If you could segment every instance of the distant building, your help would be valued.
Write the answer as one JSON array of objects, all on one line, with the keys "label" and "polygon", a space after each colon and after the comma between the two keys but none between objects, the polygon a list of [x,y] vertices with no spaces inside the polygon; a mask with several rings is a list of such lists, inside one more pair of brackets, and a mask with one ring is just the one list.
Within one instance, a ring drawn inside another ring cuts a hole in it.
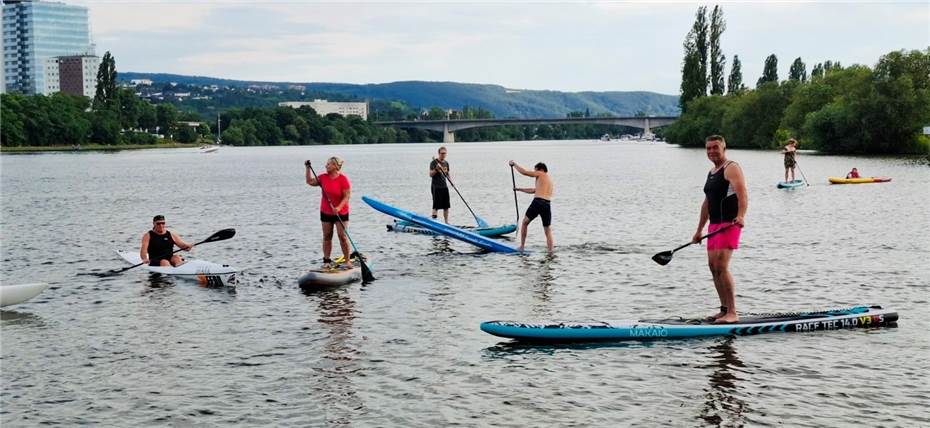
[{"label": "distant building", "polygon": [[281,102],[277,105],[284,107],[299,108],[302,106],[308,106],[314,109],[319,115],[324,116],[331,113],[335,113],[344,116],[348,116],[353,115],[361,117],[363,120],[367,120],[368,110],[368,102],[330,102],[325,100],[317,99],[310,102],[297,101],[287,102]]},{"label": "distant building", "polygon": [[149,79],[131,79],[130,81],[131,85],[136,86],[151,86],[153,83],[153,81]]},{"label": "distant building", "polygon": [[93,98],[96,92],[96,77],[101,61],[100,57],[89,55],[78,55],[57,57],[49,59],[46,64],[46,89],[44,93],[49,94],[59,92]]},{"label": "distant building", "polygon": [[88,20],[88,11],[86,7],[48,1],[5,0],[2,9],[3,59],[3,87],[8,92],[18,92],[28,94],[50,94],[49,89],[57,87],[53,81],[46,82],[46,76],[54,81],[55,73],[61,70],[55,70],[54,64],[50,67],[49,59],[58,57],[79,56],[93,56],[95,48],[91,41]]}]

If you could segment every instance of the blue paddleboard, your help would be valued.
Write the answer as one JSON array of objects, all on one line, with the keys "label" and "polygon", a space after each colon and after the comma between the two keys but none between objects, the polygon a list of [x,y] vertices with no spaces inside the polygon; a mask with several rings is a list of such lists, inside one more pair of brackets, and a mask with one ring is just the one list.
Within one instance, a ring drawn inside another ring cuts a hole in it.
[{"label": "blue paddleboard", "polygon": [[896,326],[898,315],[895,311],[883,309],[879,306],[859,306],[850,308],[824,311],[771,314],[742,314],[739,322],[732,324],[717,324],[701,319],[676,318],[652,320],[590,321],[547,321],[539,322],[495,321],[485,322],[480,325],[481,330],[496,336],[526,341],[570,342],[638,340],[649,339],[676,339],[707,336],[748,335],[782,332],[805,332],[827,330]]},{"label": "blue paddleboard", "polygon": [[804,185],[805,184],[803,180],[792,180],[794,181],[786,182],[780,182],[777,184],[777,188],[788,189],[799,187]]},{"label": "blue paddleboard", "polygon": [[517,253],[517,249],[472,232],[442,223],[433,220],[389,205],[363,195],[362,200],[376,210],[393,217],[413,223],[436,233],[460,240],[476,246],[485,250],[504,253]]},{"label": "blue paddleboard", "polygon": [[[496,237],[515,232],[517,227],[514,223],[509,225],[491,226],[485,227],[463,226],[455,226],[461,229],[474,232],[482,236],[491,237]],[[438,234],[424,227],[412,222],[401,220],[395,220],[393,224],[387,225],[387,230],[390,231],[429,235],[434,236]]]}]

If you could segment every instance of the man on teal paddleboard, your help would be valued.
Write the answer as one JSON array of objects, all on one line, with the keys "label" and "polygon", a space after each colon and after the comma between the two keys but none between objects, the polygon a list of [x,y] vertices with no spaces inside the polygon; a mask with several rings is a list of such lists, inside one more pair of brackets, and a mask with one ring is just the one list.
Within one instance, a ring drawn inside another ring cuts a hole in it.
[{"label": "man on teal paddleboard", "polygon": [[443,214],[444,222],[448,224],[450,204],[450,196],[446,178],[449,174],[449,163],[445,160],[447,155],[447,148],[443,146],[438,149],[438,158],[434,158],[430,164],[429,174],[431,178],[432,210],[432,218],[437,219],[438,210],[442,210]]},{"label": "man on teal paddleboard", "polygon": [[741,230],[744,225],[744,217],[748,207],[748,195],[743,174],[740,166],[726,157],[726,142],[722,136],[712,135],[706,139],[705,145],[707,157],[714,165],[708,174],[704,188],[705,198],[701,206],[699,225],[691,242],[699,243],[703,237],[703,229],[709,220],[708,234],[727,228],[723,232],[710,236],[707,240],[708,261],[720,303],[720,312],[708,318],[716,323],[734,323],[739,321],[735,303],[735,287],[733,278],[728,269],[729,262],[734,250],[738,248]]},{"label": "man on teal paddleboard", "polygon": [[553,250],[554,242],[551,230],[551,211],[550,204],[554,188],[553,182],[549,176],[547,167],[544,163],[540,162],[535,165],[532,172],[521,167],[512,160],[508,164],[517,170],[520,174],[535,178],[535,186],[532,188],[514,188],[514,191],[519,191],[530,194],[534,194],[534,198],[527,210],[521,224],[521,241],[518,250],[522,253],[524,249],[528,226],[537,216],[541,217],[547,243],[547,249],[550,254]]}]

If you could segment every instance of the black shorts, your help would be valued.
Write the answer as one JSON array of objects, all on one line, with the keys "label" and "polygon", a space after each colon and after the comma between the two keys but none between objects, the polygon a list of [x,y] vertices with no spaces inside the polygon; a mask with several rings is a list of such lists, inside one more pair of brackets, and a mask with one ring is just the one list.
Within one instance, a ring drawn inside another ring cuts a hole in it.
[{"label": "black shorts", "polygon": [[337,223],[340,219],[344,222],[349,222],[349,214],[339,215],[332,215],[320,212],[320,218],[321,222],[328,223]]},{"label": "black shorts", "polygon": [[432,195],[433,201],[432,208],[435,210],[441,209],[448,210],[450,207],[450,197],[449,190],[446,186],[446,188],[432,188]]},{"label": "black shorts", "polygon": [[163,259],[169,261],[169,265],[171,261],[171,257],[167,257],[169,258],[151,259],[150,258],[150,262],[149,266],[156,267],[161,266],[160,263]]},{"label": "black shorts", "polygon": [[532,221],[538,216],[542,217],[543,226],[548,228],[551,224],[551,216],[550,201],[537,197],[532,201],[525,214],[526,218],[530,221]]}]

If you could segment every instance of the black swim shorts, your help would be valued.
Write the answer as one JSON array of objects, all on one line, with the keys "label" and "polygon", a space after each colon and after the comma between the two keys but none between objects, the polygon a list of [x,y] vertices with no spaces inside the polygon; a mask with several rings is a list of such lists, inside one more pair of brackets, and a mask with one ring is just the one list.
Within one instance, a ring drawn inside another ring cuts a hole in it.
[{"label": "black swim shorts", "polygon": [[549,227],[551,223],[551,216],[550,201],[536,196],[531,203],[526,212],[526,217],[529,221],[533,221],[538,216],[542,217],[543,227]]},{"label": "black swim shorts", "polygon": [[328,223],[337,223],[340,218],[344,222],[349,221],[349,214],[339,215],[339,216],[327,214],[320,211],[320,218],[321,222]]},{"label": "black swim shorts", "polygon": [[446,210],[450,208],[450,197],[449,190],[446,186],[446,188],[432,188],[432,195],[433,201],[432,208],[435,210],[443,209]]}]

